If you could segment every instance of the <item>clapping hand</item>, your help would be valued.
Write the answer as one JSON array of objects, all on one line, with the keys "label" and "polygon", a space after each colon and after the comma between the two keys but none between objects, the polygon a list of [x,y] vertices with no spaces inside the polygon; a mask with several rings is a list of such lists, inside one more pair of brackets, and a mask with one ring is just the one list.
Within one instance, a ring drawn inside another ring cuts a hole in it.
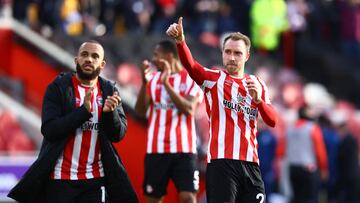
[{"label": "clapping hand", "polygon": [[116,90],[112,96],[108,96],[105,101],[104,107],[103,108],[103,112],[111,112],[115,110],[117,106],[121,103],[121,99],[118,92]]},{"label": "clapping hand", "polygon": [[150,79],[152,74],[153,74],[154,69],[151,67],[151,63],[147,60],[144,60],[142,63],[142,75],[143,83],[146,84],[149,80]]},{"label": "clapping hand", "polygon": [[171,70],[169,62],[163,59],[160,59],[158,62],[159,67],[162,71],[160,80],[162,84],[166,84],[164,83],[168,82],[168,79],[171,73]]},{"label": "clapping hand", "polygon": [[84,102],[85,103],[83,103],[88,112],[91,112],[92,108],[90,107],[92,107],[91,98],[92,92],[93,94],[94,87],[92,87],[85,93]]}]

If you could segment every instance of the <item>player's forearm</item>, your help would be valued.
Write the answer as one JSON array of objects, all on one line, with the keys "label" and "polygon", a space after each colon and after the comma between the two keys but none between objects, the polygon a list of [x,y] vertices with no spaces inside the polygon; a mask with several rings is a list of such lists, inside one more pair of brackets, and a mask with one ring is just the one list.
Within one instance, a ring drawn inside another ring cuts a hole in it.
[{"label": "player's forearm", "polygon": [[273,105],[267,104],[263,101],[259,104],[258,108],[261,116],[264,121],[267,125],[271,127],[275,127],[277,119],[277,115],[275,110],[274,110],[272,106]]},{"label": "player's forearm", "polygon": [[146,86],[147,85],[143,84],[139,92],[137,100],[135,106],[135,112],[141,117],[145,117],[146,115],[147,110],[148,106],[146,100]]},{"label": "player's forearm", "polygon": [[166,90],[168,93],[172,101],[173,101],[175,105],[178,110],[186,115],[194,114],[193,113],[194,109],[194,105],[192,105],[191,101],[190,101],[176,93],[172,86],[167,82],[164,85]]},{"label": "player's forearm", "polygon": [[187,45],[185,41],[180,42],[182,43],[178,43],[176,44],[180,60],[183,65],[190,75],[191,76],[194,74],[195,62],[192,55],[190,50]]},{"label": "player's forearm", "polygon": [[188,47],[185,42],[185,41],[180,42],[182,43],[177,43],[177,48],[180,60],[182,64],[185,68],[187,71],[189,75],[197,84],[202,85],[205,79],[206,72],[204,67],[195,60],[194,59]]},{"label": "player's forearm", "polygon": [[92,114],[87,111],[84,105],[81,106],[64,115],[62,110],[63,104],[59,101],[63,100],[61,98],[60,90],[57,85],[52,84],[48,86],[44,96],[44,99],[42,109],[42,118],[41,131],[44,137],[49,141],[56,141],[67,137],[85,122],[91,118]]},{"label": "player's forearm", "polygon": [[[41,131],[44,137],[49,141],[55,141],[66,138],[67,137],[85,122],[90,118],[92,117],[91,113],[88,112],[84,106],[79,107],[81,108],[76,108],[71,112],[63,116],[61,116],[58,114],[54,114],[51,110],[47,111],[43,111],[43,119],[41,127]],[[43,109],[47,109],[46,107]]]}]

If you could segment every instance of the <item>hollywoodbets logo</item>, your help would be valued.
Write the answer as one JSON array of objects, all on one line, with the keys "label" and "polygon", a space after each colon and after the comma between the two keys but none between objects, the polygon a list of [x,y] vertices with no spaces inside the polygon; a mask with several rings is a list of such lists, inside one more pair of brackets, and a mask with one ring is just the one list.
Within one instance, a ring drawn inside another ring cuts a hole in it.
[{"label": "hollywoodbets logo", "polygon": [[223,102],[224,107],[230,109],[234,110],[234,111],[243,113],[248,115],[250,119],[255,120],[257,116],[258,112],[257,108],[252,108],[248,106],[245,106],[246,102],[245,101],[245,97],[243,97],[239,92],[236,99],[237,103],[232,102],[224,99]]},{"label": "hollywoodbets logo", "polygon": [[174,109],[176,108],[174,103],[165,104],[161,103],[154,103],[154,108],[157,109],[163,109],[165,110]]},{"label": "hollywoodbets logo", "polygon": [[95,123],[91,121],[88,121],[84,123],[81,125],[81,130],[86,131],[98,130],[98,127],[99,123]]}]

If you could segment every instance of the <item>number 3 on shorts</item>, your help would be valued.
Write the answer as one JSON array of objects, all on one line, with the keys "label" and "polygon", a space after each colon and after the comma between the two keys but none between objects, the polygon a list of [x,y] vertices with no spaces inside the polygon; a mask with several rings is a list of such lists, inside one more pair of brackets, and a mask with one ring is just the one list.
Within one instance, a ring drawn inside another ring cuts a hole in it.
[{"label": "number 3 on shorts", "polygon": [[260,199],[259,203],[264,203],[265,195],[261,193],[259,193],[256,195],[256,199]]}]

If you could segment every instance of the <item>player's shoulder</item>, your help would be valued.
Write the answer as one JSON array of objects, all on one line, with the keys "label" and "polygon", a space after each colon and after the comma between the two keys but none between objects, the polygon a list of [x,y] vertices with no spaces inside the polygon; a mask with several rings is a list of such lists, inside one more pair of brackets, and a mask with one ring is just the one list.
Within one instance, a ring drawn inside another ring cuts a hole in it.
[{"label": "player's shoulder", "polygon": [[221,74],[226,74],[222,68],[216,67],[212,67],[210,68],[204,67],[204,77],[208,78],[210,80],[215,80],[220,77]]},{"label": "player's shoulder", "polygon": [[74,72],[61,72],[61,73],[56,76],[56,78],[48,85],[57,85],[61,86],[62,85],[66,85],[70,83],[71,81],[71,79],[74,74]]},{"label": "player's shoulder", "polygon": [[58,74],[54,81],[59,81],[71,78],[75,73],[76,72],[69,71],[71,72],[62,72]]},{"label": "player's shoulder", "polygon": [[210,68],[204,67],[205,71],[215,73],[219,73],[223,71],[224,71],[224,69],[217,67],[212,67]]}]

